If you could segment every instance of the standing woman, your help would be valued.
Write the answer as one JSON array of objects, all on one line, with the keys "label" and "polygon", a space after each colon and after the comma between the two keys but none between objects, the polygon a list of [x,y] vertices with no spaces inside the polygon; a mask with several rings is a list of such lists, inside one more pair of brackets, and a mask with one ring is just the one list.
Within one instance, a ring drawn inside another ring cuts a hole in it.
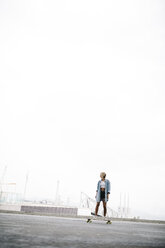
[{"label": "standing woman", "polygon": [[96,193],[96,200],[97,204],[96,202],[95,215],[99,214],[98,213],[99,207],[101,200],[103,203],[104,213],[104,217],[105,215],[106,217],[107,209],[106,205],[109,198],[110,190],[110,181],[108,179],[104,179],[106,178],[106,174],[105,172],[101,172],[100,175],[101,180],[98,181]]}]

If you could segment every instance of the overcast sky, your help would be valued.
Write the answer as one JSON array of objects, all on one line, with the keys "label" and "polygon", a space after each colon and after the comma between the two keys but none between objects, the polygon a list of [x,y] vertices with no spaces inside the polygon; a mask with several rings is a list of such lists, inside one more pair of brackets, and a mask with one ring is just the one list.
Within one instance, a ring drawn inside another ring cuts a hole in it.
[{"label": "overcast sky", "polygon": [[81,190],[94,199],[97,182],[101,171],[105,171],[112,187],[110,200],[108,205],[114,209],[118,207],[121,193],[129,193],[131,213],[148,217],[165,219],[165,122],[165,37],[165,2],[156,0],[126,1],[68,0],[37,0],[17,1],[0,0],[0,179],[6,165],[7,169],[4,178],[5,183],[15,182],[17,186],[17,192],[23,193],[27,172],[29,177],[26,194],[26,198],[55,198],[57,181],[60,181],[60,193],[62,200],[68,197],[75,202],[79,202]]}]

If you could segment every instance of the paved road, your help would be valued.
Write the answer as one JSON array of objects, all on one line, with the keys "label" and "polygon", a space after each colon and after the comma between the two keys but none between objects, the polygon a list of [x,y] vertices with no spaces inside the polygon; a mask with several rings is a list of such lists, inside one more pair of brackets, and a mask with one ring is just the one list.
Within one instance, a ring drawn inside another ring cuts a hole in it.
[{"label": "paved road", "polygon": [[165,247],[165,224],[138,223],[114,221],[112,225],[108,225],[104,222],[97,221],[87,224],[85,219],[74,219],[57,217],[47,216],[34,216],[30,215],[8,214],[4,214],[0,213],[0,247],[3,248],[35,247],[37,248],[41,247],[48,248],[58,247],[67,248],[86,248],[90,247],[97,248],[103,247],[104,248],[109,248],[113,247],[117,248],[124,247],[138,248]]}]

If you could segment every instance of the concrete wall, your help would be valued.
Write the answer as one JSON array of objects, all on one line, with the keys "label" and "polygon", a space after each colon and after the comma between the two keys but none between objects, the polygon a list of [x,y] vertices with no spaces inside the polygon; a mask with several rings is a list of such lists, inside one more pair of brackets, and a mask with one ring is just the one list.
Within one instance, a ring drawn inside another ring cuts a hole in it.
[{"label": "concrete wall", "polygon": [[61,207],[45,206],[34,206],[25,205],[21,206],[21,212],[28,213],[37,213],[54,214],[60,216],[77,216],[78,208]]},{"label": "concrete wall", "polygon": [[0,210],[9,211],[21,211],[21,205],[15,204],[0,204]]},{"label": "concrete wall", "polygon": [[0,210],[4,211],[8,211],[30,213],[38,213],[53,214],[61,216],[90,216],[91,214],[91,210],[87,208],[83,208],[67,207],[61,207],[45,205],[24,204],[0,204]]}]

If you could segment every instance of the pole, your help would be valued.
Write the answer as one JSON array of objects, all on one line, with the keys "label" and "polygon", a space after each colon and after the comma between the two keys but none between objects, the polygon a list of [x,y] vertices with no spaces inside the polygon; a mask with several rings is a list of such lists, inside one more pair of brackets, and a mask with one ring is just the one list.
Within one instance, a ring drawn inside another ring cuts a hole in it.
[{"label": "pole", "polygon": [[28,179],[28,173],[27,171],[25,182],[24,192],[23,197],[23,202],[25,200],[27,187]]},{"label": "pole", "polygon": [[55,204],[58,205],[59,201],[59,179],[57,182],[56,194],[55,199]]}]

